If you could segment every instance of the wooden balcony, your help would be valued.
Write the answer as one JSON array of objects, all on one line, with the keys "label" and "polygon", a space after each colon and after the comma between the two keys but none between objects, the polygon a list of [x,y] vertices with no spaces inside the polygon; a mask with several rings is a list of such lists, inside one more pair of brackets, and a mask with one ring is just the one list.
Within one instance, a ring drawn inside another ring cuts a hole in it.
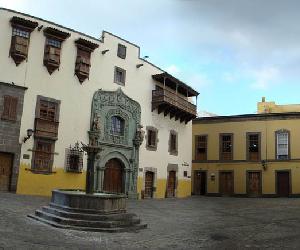
[{"label": "wooden balcony", "polygon": [[49,121],[44,119],[38,118],[36,118],[35,121],[35,136],[53,140],[57,140],[58,132],[58,127],[59,123],[57,122]]},{"label": "wooden balcony", "polygon": [[177,92],[177,94],[165,88],[166,89],[153,90],[152,93],[152,111],[153,111],[157,109],[159,114],[163,112],[166,117],[169,113],[171,120],[174,116],[176,120],[180,119],[180,122],[184,122],[187,123],[191,120],[195,118],[197,113],[196,105],[193,104],[183,97],[182,97]]}]

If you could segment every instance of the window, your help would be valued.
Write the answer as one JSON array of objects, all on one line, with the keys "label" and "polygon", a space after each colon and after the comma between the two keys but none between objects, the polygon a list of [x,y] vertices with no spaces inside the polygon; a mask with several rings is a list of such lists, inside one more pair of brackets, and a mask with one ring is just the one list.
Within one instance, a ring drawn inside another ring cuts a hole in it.
[{"label": "window", "polygon": [[14,61],[17,66],[24,60],[27,59],[30,38],[30,34],[38,25],[38,23],[15,16],[10,20],[12,27],[12,35],[10,51],[10,55]]},{"label": "window", "polygon": [[283,160],[285,159],[289,159],[289,131],[282,130],[280,131],[276,131],[276,159]]},{"label": "window", "polygon": [[40,103],[39,117],[42,119],[50,121],[55,121],[57,108],[57,103],[43,100],[41,100]]},{"label": "window", "polygon": [[195,146],[196,144],[195,151],[195,160],[207,160],[207,135],[200,135],[195,137]]},{"label": "window", "polygon": [[88,78],[89,77],[90,65],[91,67],[90,60],[90,52],[78,49],[76,63],[75,67],[75,71],[77,76],[79,75],[80,76],[79,80]]},{"label": "window", "polygon": [[124,135],[124,119],[120,118],[122,117],[116,116],[112,116],[111,121],[111,132],[113,135],[122,136]]},{"label": "window", "polygon": [[169,142],[169,153],[172,155],[178,155],[178,135],[176,131],[172,130],[170,131]]},{"label": "window", "polygon": [[114,82],[118,84],[125,85],[126,72],[125,70],[118,67],[115,67],[115,69]]},{"label": "window", "polygon": [[38,171],[42,171],[51,172],[52,170],[53,159],[54,149],[54,141],[50,141],[38,139],[35,140],[35,145],[33,161],[33,169]]},{"label": "window", "polygon": [[260,134],[258,133],[247,133],[247,159],[250,161],[259,161],[260,159]]},{"label": "window", "polygon": [[79,147],[79,143],[76,143],[74,147],[69,146],[71,147],[67,149],[66,150],[66,171],[69,172],[73,172],[80,173],[82,172],[83,164],[83,150]]},{"label": "window", "polygon": [[149,126],[146,127],[147,132],[146,139],[146,148],[151,151],[155,151],[157,148],[157,144],[158,140],[157,135],[158,137],[158,130],[156,128]]},{"label": "window", "polygon": [[123,44],[118,44],[118,47],[117,56],[123,59],[127,58],[126,57],[126,46],[122,45]]},{"label": "window", "polygon": [[91,65],[90,58],[91,58],[91,54],[95,49],[99,47],[99,45],[91,42],[87,40],[80,38],[75,41],[75,43],[77,47],[77,55],[75,65],[75,73],[77,76],[81,84],[85,79],[89,78],[89,74]]},{"label": "window", "polygon": [[220,137],[220,160],[233,160],[233,134],[221,134]]},{"label": "window", "polygon": [[61,42],[58,40],[50,38],[46,38],[46,41],[44,53],[44,64],[47,68],[48,72],[51,74],[57,69],[59,68],[60,62],[60,58]]},{"label": "window", "polygon": [[16,121],[17,117],[17,110],[18,98],[16,97],[5,95],[7,96],[4,96],[3,112],[1,118],[7,120]]}]

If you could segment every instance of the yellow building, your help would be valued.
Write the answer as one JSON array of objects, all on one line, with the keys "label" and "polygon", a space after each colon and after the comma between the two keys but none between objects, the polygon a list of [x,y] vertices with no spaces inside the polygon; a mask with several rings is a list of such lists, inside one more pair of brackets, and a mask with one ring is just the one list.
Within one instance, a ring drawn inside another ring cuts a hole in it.
[{"label": "yellow building", "polygon": [[[262,102],[258,103],[258,114],[247,114],[241,115],[208,117],[198,118],[193,121],[193,155],[192,178],[192,192],[196,194],[219,195],[256,196],[298,196],[300,193],[300,129],[300,112],[295,112],[297,105],[277,105],[273,102],[265,102],[264,97]],[[270,113],[266,111],[270,106],[278,113]]]}]

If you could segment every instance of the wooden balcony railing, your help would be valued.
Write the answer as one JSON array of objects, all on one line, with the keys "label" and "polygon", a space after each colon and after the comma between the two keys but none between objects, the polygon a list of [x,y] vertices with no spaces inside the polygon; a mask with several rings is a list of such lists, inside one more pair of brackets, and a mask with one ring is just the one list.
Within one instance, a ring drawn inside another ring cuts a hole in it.
[{"label": "wooden balcony railing", "polygon": [[197,110],[195,105],[191,103],[186,99],[178,94],[175,93],[167,89],[161,89],[157,90],[153,90],[152,93],[152,110],[157,109],[155,108],[159,109],[159,107],[164,107],[164,111],[167,111],[166,110],[170,113],[172,113],[171,116],[175,116],[178,115],[181,120],[189,121],[190,120],[196,117]]}]

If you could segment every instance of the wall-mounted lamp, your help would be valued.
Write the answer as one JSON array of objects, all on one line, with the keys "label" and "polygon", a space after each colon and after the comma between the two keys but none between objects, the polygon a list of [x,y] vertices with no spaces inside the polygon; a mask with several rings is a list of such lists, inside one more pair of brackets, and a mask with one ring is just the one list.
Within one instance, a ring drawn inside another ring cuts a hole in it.
[{"label": "wall-mounted lamp", "polygon": [[137,63],[136,68],[139,68],[145,64],[138,64]]},{"label": "wall-mounted lamp", "polygon": [[103,55],[109,51],[109,49],[107,49],[100,52],[103,54]]},{"label": "wall-mounted lamp", "polygon": [[43,27],[43,25],[41,25],[38,27],[38,31],[42,31],[41,30]]},{"label": "wall-mounted lamp", "polygon": [[261,163],[264,171],[265,170],[267,169],[267,161],[266,160],[262,160]]},{"label": "wall-mounted lamp", "polygon": [[31,139],[29,138],[33,135],[34,131],[33,129],[27,129],[27,135],[28,136],[24,137],[23,141],[24,143],[29,139]]},{"label": "wall-mounted lamp", "polygon": [[182,166],[187,166],[185,167],[189,166],[189,163],[185,162],[184,162],[183,161]]}]

